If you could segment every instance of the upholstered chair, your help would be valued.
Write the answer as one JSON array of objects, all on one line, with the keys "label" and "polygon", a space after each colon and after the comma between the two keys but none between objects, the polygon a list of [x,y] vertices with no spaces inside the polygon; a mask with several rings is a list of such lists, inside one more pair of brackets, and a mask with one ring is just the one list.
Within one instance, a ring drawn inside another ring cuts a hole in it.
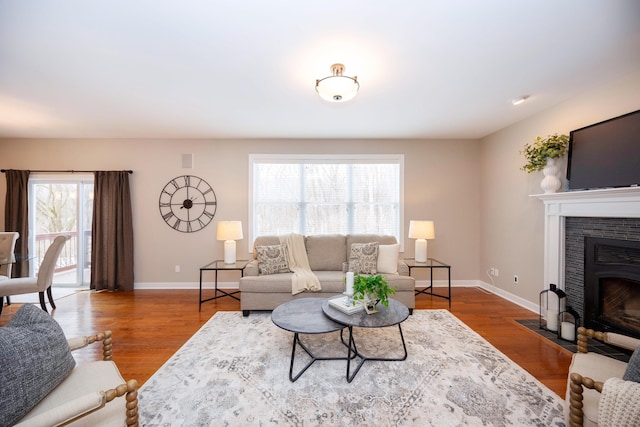
[{"label": "upholstered chair", "polygon": [[[640,346],[640,340],[616,333],[595,331],[581,327],[578,331],[578,352],[574,354],[569,370],[565,403],[565,423],[571,427],[584,426],[637,425],[640,408],[640,384],[639,379],[627,380],[630,376],[637,377],[640,372],[640,368],[637,364],[640,358],[636,352],[628,363],[597,353],[588,351],[588,339],[595,339],[610,345],[632,351]],[[630,418],[636,421],[628,424]],[[618,408],[624,409],[619,412]]]},{"label": "upholstered chair", "polygon": [[15,244],[19,236],[19,232],[0,232],[0,280],[11,278],[12,265],[13,263],[9,261],[15,249]]},{"label": "upholstered chair", "polygon": [[12,295],[16,295],[30,293],[38,293],[41,307],[45,311],[47,311],[44,295],[46,291],[52,309],[56,308],[52,295],[51,287],[56,264],[62,249],[64,245],[70,236],[66,235],[61,235],[56,237],[47,250],[41,263],[37,277],[15,278],[9,278],[4,280],[0,280],[0,314],[1,314],[4,301],[4,297],[8,297]]},{"label": "upholstered chair", "polygon": [[[22,427],[79,426],[138,426],[138,416],[137,381],[133,379],[124,380],[112,358],[113,342],[111,332],[107,331],[95,335],[72,338],[67,338],[55,319],[32,304],[24,304],[4,327],[0,328],[0,360],[5,374],[0,382],[0,425],[12,425]],[[102,345],[102,360],[87,361],[84,357],[75,360],[76,351],[94,343]]]}]

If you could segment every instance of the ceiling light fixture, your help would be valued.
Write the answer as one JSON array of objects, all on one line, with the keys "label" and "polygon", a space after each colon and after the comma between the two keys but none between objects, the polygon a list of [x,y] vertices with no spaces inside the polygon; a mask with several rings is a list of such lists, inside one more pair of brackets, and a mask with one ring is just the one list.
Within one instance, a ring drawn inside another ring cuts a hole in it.
[{"label": "ceiling light fixture", "polygon": [[522,103],[530,97],[528,96],[523,96],[516,98],[511,101],[512,105],[518,105]]},{"label": "ceiling light fixture", "polygon": [[320,97],[330,102],[345,102],[351,100],[357,95],[359,88],[359,84],[357,80],[357,76],[352,77],[344,76],[343,74],[345,67],[343,64],[335,63],[330,68],[332,75],[321,79],[316,80],[316,84],[315,88]]}]

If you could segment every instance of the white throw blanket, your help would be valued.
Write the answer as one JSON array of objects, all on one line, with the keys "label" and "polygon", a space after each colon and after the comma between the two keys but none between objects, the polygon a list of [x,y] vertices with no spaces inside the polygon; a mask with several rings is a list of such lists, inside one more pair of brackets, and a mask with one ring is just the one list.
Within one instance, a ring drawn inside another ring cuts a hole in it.
[{"label": "white throw blanket", "polygon": [[290,270],[293,272],[292,281],[292,295],[305,291],[321,291],[321,286],[319,280],[316,275],[312,272],[310,268],[303,236],[299,234],[287,234],[279,237],[281,243],[287,246],[288,261]]},{"label": "white throw blanket", "polygon": [[640,418],[640,383],[630,381],[626,381],[619,378],[611,378],[605,381],[599,403],[598,424],[601,427],[622,427],[638,425]]}]

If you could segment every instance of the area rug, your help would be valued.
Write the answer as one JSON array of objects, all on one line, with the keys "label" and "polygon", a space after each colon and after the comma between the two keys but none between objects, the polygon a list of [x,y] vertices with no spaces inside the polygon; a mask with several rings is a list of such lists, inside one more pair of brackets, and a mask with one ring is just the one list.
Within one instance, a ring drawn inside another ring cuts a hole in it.
[{"label": "area rug", "polygon": [[[144,384],[139,393],[141,426],[349,426],[364,425],[387,426],[563,426],[562,413],[564,401],[446,310],[416,310],[402,325],[409,358],[400,362],[367,361],[351,384],[345,380],[346,362],[342,360],[317,361],[295,382],[290,382],[288,376],[293,334],[278,328],[271,321],[269,313],[254,313],[244,318],[240,312],[218,312]],[[378,329],[353,329],[358,350],[366,355],[401,356],[402,347],[397,326]],[[302,340],[312,351],[326,355],[344,356],[347,350],[340,343],[339,331],[329,334],[301,336]],[[306,363],[305,353],[297,354],[295,372]]]}]

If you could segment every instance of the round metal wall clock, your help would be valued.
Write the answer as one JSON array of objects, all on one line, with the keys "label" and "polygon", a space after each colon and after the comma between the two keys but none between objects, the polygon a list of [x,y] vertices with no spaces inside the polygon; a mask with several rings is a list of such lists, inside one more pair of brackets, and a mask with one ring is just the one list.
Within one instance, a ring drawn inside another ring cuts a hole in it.
[{"label": "round metal wall clock", "polygon": [[161,191],[159,199],[159,210],[164,221],[175,230],[188,233],[199,231],[208,225],[214,217],[217,207],[216,196],[211,186],[204,179],[191,175],[183,175],[170,180]]}]

